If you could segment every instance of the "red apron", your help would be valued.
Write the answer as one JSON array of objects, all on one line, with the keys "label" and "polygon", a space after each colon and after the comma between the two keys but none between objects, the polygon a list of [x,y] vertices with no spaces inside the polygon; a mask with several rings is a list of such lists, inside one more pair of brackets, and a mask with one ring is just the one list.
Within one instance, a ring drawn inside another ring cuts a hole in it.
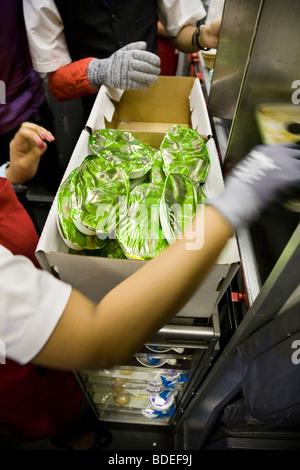
[{"label": "red apron", "polygon": [[161,75],[173,76],[177,75],[176,74],[178,63],[178,55],[176,52],[176,50],[169,39],[164,37],[158,37],[158,54],[161,60]]},{"label": "red apron", "polygon": [[[5,364],[0,364],[0,432],[4,433],[11,438],[26,442],[53,437],[68,427],[79,413],[83,395],[72,373],[68,372],[52,370],[34,366],[30,364],[22,366],[15,362],[7,359]],[[38,235],[29,216],[18,200],[8,180],[0,177],[0,243],[14,254],[24,255],[32,260],[37,267],[39,266],[34,254],[38,239]]]}]

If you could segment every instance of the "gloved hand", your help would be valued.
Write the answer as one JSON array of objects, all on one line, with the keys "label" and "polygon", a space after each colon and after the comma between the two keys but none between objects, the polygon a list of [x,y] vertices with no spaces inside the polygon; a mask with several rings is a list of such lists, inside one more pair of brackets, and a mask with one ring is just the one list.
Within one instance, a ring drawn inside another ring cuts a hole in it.
[{"label": "gloved hand", "polygon": [[234,229],[244,226],[252,222],[258,218],[260,214],[269,204],[278,200],[285,194],[289,194],[297,188],[300,188],[300,148],[297,144],[289,144],[263,145],[256,146],[241,162],[239,162],[225,180],[225,190],[221,195],[214,199],[206,201],[207,203],[214,206],[228,221]]},{"label": "gloved hand", "polygon": [[156,82],[160,73],[160,58],[156,55],[150,52],[146,51],[147,44],[141,41],[129,44],[118,50],[107,59],[92,59],[88,65],[87,70],[87,77],[92,86],[99,88],[103,84],[113,87],[123,89],[137,89],[146,88],[150,85]]}]

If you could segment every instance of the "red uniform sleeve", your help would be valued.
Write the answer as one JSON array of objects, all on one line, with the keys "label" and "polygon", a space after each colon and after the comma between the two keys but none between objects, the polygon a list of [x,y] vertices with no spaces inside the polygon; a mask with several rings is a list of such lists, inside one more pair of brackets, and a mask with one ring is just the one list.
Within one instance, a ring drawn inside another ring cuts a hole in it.
[{"label": "red uniform sleeve", "polygon": [[96,93],[98,92],[98,89],[92,86],[87,79],[87,67],[89,63],[93,58],[85,58],[62,67],[56,71],[49,74],[48,83],[49,89],[56,100],[61,101],[78,98]]}]

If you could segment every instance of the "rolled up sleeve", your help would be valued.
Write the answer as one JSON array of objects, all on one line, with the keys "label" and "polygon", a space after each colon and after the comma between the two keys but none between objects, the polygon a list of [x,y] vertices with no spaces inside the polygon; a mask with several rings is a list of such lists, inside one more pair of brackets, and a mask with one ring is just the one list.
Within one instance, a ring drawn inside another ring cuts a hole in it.
[{"label": "rolled up sleeve", "polygon": [[190,24],[194,24],[206,16],[206,11],[200,0],[158,0],[158,13],[159,17],[163,24],[169,36],[176,37],[179,32],[183,26]]},{"label": "rolled up sleeve", "polygon": [[64,33],[64,26],[59,13],[55,4],[52,0],[23,0],[23,7],[25,23],[31,56],[34,69],[40,73],[48,73],[56,70],[63,66],[68,64],[72,61],[68,49]]},{"label": "rolled up sleeve", "polygon": [[22,256],[15,256],[8,250],[0,245],[0,340],[5,346],[7,357],[21,364],[27,363],[34,358],[47,342],[62,315],[71,294],[71,286],[57,279],[49,273],[35,268],[31,261]]}]

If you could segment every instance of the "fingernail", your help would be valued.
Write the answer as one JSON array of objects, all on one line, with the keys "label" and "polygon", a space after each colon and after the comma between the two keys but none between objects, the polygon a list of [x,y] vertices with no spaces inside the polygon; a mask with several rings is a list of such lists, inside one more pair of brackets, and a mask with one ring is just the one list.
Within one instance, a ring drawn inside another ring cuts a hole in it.
[{"label": "fingernail", "polygon": [[36,136],[35,139],[36,143],[39,145],[43,144],[44,143],[42,139],[38,136]]},{"label": "fingernail", "polygon": [[50,132],[42,131],[41,134],[43,138],[50,139],[54,139],[54,137]]}]

